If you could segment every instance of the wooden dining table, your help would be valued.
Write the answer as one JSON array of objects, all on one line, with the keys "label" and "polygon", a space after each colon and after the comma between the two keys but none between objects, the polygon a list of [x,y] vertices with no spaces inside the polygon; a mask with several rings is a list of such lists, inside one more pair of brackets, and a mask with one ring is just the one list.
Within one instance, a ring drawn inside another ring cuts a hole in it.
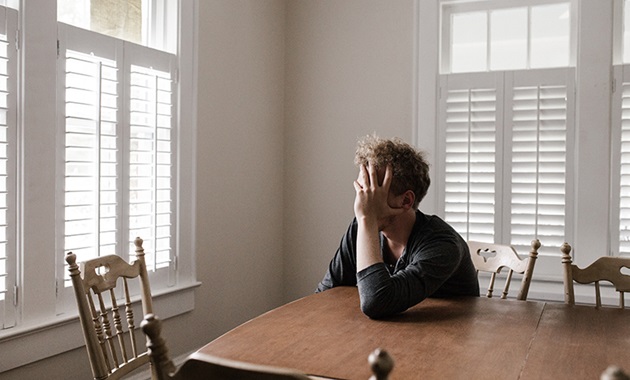
[{"label": "wooden dining table", "polygon": [[360,311],[357,287],[339,287],[305,297],[272,310],[233,329],[201,348],[200,352],[225,358],[267,365],[293,368],[314,375],[337,379],[367,379],[372,375],[366,358],[376,348],[386,349],[395,363],[389,379],[597,379],[611,363],[630,371],[630,310],[579,305],[572,306],[561,303],[491,299],[482,297],[430,298],[400,314],[383,320],[371,320]]}]

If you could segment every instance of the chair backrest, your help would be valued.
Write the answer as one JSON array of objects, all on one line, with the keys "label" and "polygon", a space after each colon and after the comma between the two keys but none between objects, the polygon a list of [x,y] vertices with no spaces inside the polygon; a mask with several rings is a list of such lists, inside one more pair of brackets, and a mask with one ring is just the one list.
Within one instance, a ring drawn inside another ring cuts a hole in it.
[{"label": "chair backrest", "polygon": [[468,244],[473,263],[478,272],[486,272],[491,274],[486,297],[492,298],[493,294],[496,277],[504,268],[508,270],[501,298],[506,300],[509,290],[513,273],[523,274],[521,285],[517,298],[519,300],[526,300],[531,282],[535,264],[541,243],[538,239],[534,239],[531,243],[531,250],[527,258],[521,259],[516,251],[512,246],[508,245],[485,243],[474,241],[469,241]]},{"label": "chair backrest", "polygon": [[150,362],[144,345],[137,343],[135,332],[136,327],[130,294],[131,280],[139,282],[142,307],[144,314],[152,313],[152,301],[141,238],[135,238],[135,246],[136,259],[131,265],[116,255],[108,255],[78,263],[76,261],[76,255],[71,252],[67,253],[66,257],[78,307],[80,320],[92,371],[95,379],[117,379]]},{"label": "chair backrest", "polygon": [[[309,376],[299,371],[287,368],[261,365],[226,359],[198,352],[191,354],[181,366],[177,369],[170,359],[165,341],[161,336],[161,322],[158,317],[153,314],[147,314],[141,324],[141,328],[147,337],[147,346],[152,365],[154,379],[161,380],[193,380],[197,379],[230,380],[306,380],[319,378]],[[385,350],[377,349],[367,358],[374,375],[369,380],[387,380],[389,375],[393,368],[394,364],[393,360]]]},{"label": "chair backrest", "polygon": [[630,276],[621,272],[622,268],[630,268],[630,258],[626,258],[605,256],[599,258],[588,266],[582,269],[572,263],[571,253],[571,247],[568,243],[564,243],[561,247],[562,257],[562,263],[564,271],[564,279],[565,303],[575,305],[574,286],[573,282],[584,284],[588,284],[593,283],[595,287],[596,307],[602,307],[600,285],[600,281],[607,281],[613,284],[614,288],[619,294],[619,308],[625,308],[624,292],[630,292]]}]

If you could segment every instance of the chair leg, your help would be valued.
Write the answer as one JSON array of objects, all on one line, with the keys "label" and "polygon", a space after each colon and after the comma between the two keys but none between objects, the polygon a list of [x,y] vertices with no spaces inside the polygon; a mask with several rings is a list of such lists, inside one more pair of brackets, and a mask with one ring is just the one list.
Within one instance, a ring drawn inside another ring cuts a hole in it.
[{"label": "chair leg", "polygon": [[572,259],[570,254],[571,250],[571,246],[565,242],[561,248],[562,256],[562,260],[564,279],[564,283],[565,303],[571,305],[575,305],[572,269]]},{"label": "chair leg", "polygon": [[596,300],[596,307],[599,308],[601,307],[601,294],[600,290],[599,281],[595,281]]},{"label": "chair leg", "polygon": [[508,294],[511,281],[513,273],[513,270],[510,269],[508,273],[506,278],[505,283],[504,289],[502,294],[501,299],[506,299]]},{"label": "chair leg", "polygon": [[492,273],[491,276],[490,282],[488,287],[487,296],[488,298],[492,298],[492,295],[495,281],[496,273]]}]

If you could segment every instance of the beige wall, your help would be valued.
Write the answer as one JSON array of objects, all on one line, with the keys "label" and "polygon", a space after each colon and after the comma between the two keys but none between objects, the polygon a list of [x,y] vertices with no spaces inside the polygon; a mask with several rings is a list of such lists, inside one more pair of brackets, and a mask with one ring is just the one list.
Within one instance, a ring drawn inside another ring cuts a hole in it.
[{"label": "beige wall", "polygon": [[315,1],[289,1],[287,9],[287,44],[285,146],[284,250],[286,294],[288,299],[308,294],[315,289],[353,216],[354,182],[357,171],[352,163],[357,137],[376,132],[384,137],[398,136],[411,142],[413,127],[413,0],[319,0]]},{"label": "beige wall", "polygon": [[[343,232],[352,218],[353,182],[356,172],[352,160],[356,138],[375,131],[385,137],[398,136],[411,141],[413,126],[413,0],[199,0],[199,43],[197,163],[196,260],[198,279],[203,283],[196,291],[196,306],[193,312],[165,321],[164,331],[172,356],[178,356],[200,346],[235,326],[286,301],[311,293],[322,276]],[[2,374],[2,379],[61,378],[70,371],[74,378],[90,378],[85,349],[79,349]]]},{"label": "beige wall", "polygon": [[214,0],[200,2],[199,52],[197,174],[197,274],[204,285],[199,289],[195,323],[208,329],[201,341],[283,302],[282,257],[283,149],[285,0]]}]

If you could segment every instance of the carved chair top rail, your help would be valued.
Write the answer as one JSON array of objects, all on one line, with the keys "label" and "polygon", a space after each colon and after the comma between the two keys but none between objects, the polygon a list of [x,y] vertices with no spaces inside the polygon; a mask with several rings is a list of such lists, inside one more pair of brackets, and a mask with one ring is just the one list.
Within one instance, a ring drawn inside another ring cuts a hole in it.
[{"label": "carved chair top rail", "polygon": [[623,274],[621,271],[624,267],[630,269],[630,258],[614,257],[605,256],[599,258],[591,264],[584,268],[580,268],[576,265],[572,263],[572,273],[574,281],[582,284],[586,284],[598,281],[608,281],[613,284],[618,291],[626,292],[630,292],[630,275]]}]

